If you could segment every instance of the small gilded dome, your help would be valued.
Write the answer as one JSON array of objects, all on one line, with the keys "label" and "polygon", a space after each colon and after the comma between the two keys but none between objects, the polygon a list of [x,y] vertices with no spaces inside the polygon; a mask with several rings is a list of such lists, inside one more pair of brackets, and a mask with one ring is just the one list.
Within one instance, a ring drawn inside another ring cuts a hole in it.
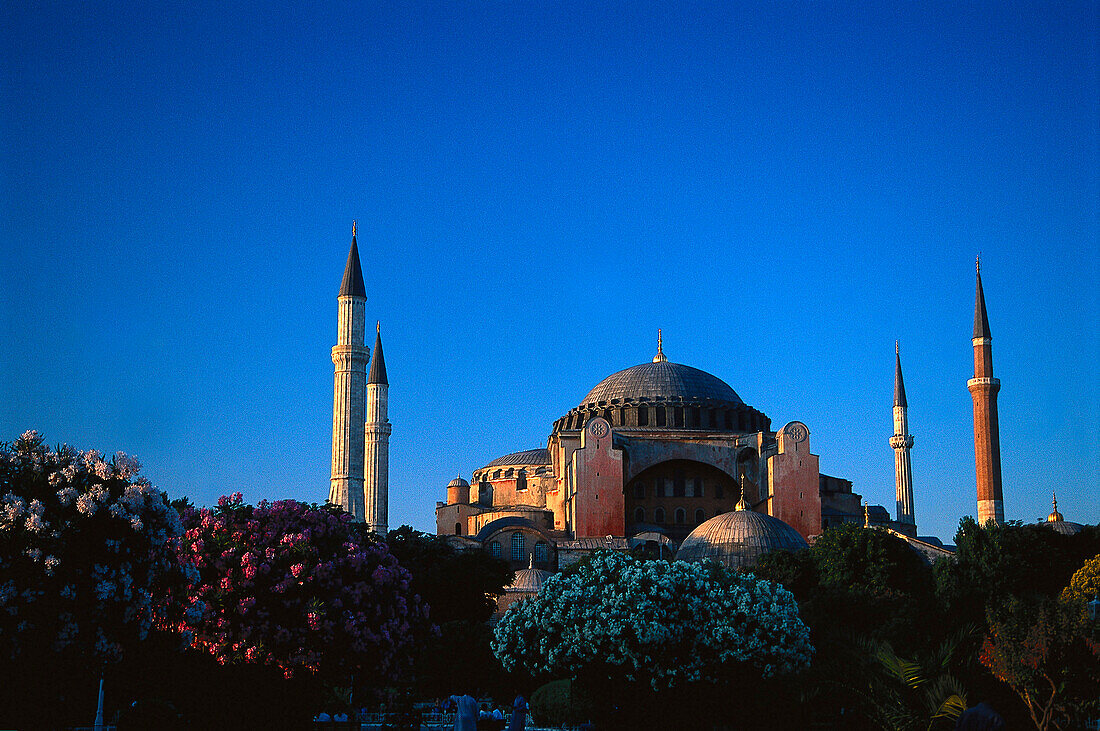
[{"label": "small gilded dome", "polygon": [[1053,506],[1052,512],[1048,515],[1047,520],[1048,523],[1065,521],[1063,515],[1058,511],[1056,494],[1053,494]]},{"label": "small gilded dome", "polygon": [[676,555],[676,560],[703,562],[712,559],[732,569],[748,568],[755,565],[760,556],[775,550],[797,550],[808,547],[807,543],[795,529],[779,519],[765,514],[743,509],[740,502],[737,510],[714,517],[695,528],[682,543]]}]

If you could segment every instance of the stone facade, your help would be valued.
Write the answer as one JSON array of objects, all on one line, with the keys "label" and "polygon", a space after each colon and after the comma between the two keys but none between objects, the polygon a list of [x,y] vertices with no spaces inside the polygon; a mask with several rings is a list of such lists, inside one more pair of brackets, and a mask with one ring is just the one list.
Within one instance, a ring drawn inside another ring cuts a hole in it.
[{"label": "stone facade", "polygon": [[714,517],[732,511],[743,495],[748,508],[780,518],[807,539],[821,532],[824,521],[822,505],[827,498],[835,522],[862,521],[859,496],[851,492],[851,482],[820,475],[817,455],[810,453],[809,430],[802,422],[791,422],[777,433],[770,431],[770,418],[744,403],[728,385],[704,371],[669,362],[661,349],[651,364],[642,364],[607,377],[577,407],[554,423],[545,448],[507,454],[474,471],[469,485],[459,478],[447,486],[447,501],[436,504],[437,532],[441,535],[470,537],[491,550],[510,551],[511,542],[499,538],[524,528],[538,533],[561,560],[572,560],[607,542],[667,544],[671,552],[695,527]]}]

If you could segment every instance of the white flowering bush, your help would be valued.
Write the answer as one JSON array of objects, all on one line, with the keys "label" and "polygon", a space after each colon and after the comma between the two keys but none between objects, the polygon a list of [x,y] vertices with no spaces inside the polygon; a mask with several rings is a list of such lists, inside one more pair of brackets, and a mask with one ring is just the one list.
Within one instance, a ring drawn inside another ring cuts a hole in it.
[{"label": "white flowering bush", "polygon": [[795,672],[809,665],[813,650],[793,596],[781,585],[746,574],[733,573],[714,563],[705,564],[640,560],[624,553],[600,552],[576,571],[550,577],[538,595],[513,606],[496,626],[492,648],[507,670],[523,669],[535,675],[572,676],[593,668],[603,668],[632,682],[648,682],[654,689],[669,688],[687,683],[719,681],[746,668],[764,678]]},{"label": "white flowering bush", "polygon": [[79,451],[67,446],[50,449],[36,432],[28,431],[12,444],[0,444],[0,657],[8,660],[69,650],[87,653],[99,661],[117,661],[126,642],[144,639],[156,621],[168,624],[182,616],[194,601],[187,596],[187,587],[198,575],[193,566],[181,562],[177,549],[182,531],[179,516],[164,494],[139,475],[140,463],[120,452],[108,461],[96,451]]}]

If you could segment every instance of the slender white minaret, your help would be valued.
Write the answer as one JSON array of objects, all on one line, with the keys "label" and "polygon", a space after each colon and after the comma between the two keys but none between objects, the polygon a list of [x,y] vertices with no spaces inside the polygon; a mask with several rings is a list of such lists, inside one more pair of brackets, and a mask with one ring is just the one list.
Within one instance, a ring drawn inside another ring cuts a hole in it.
[{"label": "slender white minaret", "polygon": [[916,533],[910,451],[914,441],[912,436],[908,434],[907,404],[900,361],[900,351],[897,341],[895,345],[896,355],[895,388],[893,411],[894,435],[890,438],[890,443],[895,452],[896,499],[897,504],[896,521],[900,532],[915,537]]},{"label": "slender white minaret", "polygon": [[376,339],[366,388],[365,461],[364,489],[365,521],[370,530],[384,535],[388,528],[388,450],[391,427],[388,418],[388,382],[381,340],[379,323],[376,328]]},{"label": "slender white minaret", "polygon": [[366,371],[370,353],[364,344],[365,332],[365,289],[356,241],[356,225],[353,221],[353,238],[338,298],[339,306],[337,343],[331,352],[335,369],[334,378],[332,468],[329,502],[341,506],[361,522],[365,515],[363,496],[364,468],[364,438]]}]

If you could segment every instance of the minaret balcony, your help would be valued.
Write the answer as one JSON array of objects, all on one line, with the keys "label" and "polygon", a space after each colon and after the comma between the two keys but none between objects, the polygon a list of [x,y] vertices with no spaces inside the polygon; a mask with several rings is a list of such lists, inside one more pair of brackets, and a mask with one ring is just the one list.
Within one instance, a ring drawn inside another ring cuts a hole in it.
[{"label": "minaret balcony", "polygon": [[913,446],[914,441],[912,436],[908,435],[893,435],[890,440],[890,444],[893,449],[910,448]]},{"label": "minaret balcony", "polygon": [[985,389],[995,392],[1000,390],[1000,379],[991,377],[988,378],[972,378],[967,381],[967,387],[972,393],[976,390]]}]

